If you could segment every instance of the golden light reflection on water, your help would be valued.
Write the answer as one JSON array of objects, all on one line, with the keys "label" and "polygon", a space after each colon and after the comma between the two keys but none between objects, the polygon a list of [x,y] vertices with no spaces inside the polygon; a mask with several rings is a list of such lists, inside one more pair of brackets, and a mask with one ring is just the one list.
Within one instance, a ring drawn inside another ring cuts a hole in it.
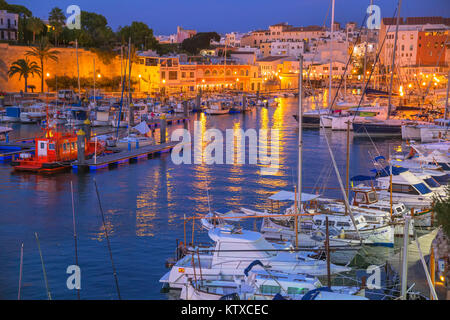
[{"label": "golden light reflection on water", "polygon": [[[193,151],[194,155],[194,163],[198,163],[193,167],[194,173],[194,180],[192,183],[193,188],[189,194],[188,198],[195,201],[194,212],[185,214],[188,216],[197,213],[208,213],[208,200],[207,189],[211,189],[212,182],[211,179],[211,165],[207,165],[205,162],[205,156],[203,151],[208,143],[203,139],[206,129],[206,123],[207,119],[204,113],[201,113],[199,118],[198,127],[193,129],[198,131],[197,136],[203,137],[199,143],[194,143]],[[212,199],[210,195],[210,202]]]},{"label": "golden light reflection on water", "polygon": [[[107,232],[109,237],[113,236],[115,234],[115,230],[114,226],[111,221],[112,217],[116,215],[117,214],[119,210],[110,209],[105,212],[105,224]],[[100,241],[102,241],[106,238],[105,235],[105,227],[101,224],[100,224],[98,232],[90,239]],[[108,220],[107,216],[108,217],[110,218]]]},{"label": "golden light reflection on water", "polygon": [[[229,193],[226,199],[228,201],[235,201],[239,202],[242,201],[242,188],[244,180],[242,168],[242,164],[237,163],[237,157],[241,152],[245,153],[245,145],[243,149],[240,141],[242,138],[241,124],[238,119],[233,122],[234,143],[233,154],[233,163],[231,166],[229,171],[230,173],[227,178],[228,184],[226,187],[226,189]],[[247,155],[245,155],[247,162],[248,160]]]},{"label": "golden light reflection on water", "polygon": [[[257,177],[257,182],[258,188],[254,191],[263,198],[254,204],[257,210],[262,210],[267,209],[267,204],[265,200],[271,193],[267,191],[274,188],[285,188],[287,184],[282,178],[285,174],[283,170],[281,170],[282,165],[285,160],[285,156],[284,154],[285,148],[284,141],[286,132],[285,123],[285,117],[290,116],[286,114],[287,106],[289,99],[279,99],[277,108],[274,111],[272,115],[272,124],[270,127],[269,114],[271,110],[265,108],[261,109],[261,116],[260,125],[261,129],[279,129],[279,158],[280,170],[276,173],[270,176],[258,174]],[[262,151],[269,156],[271,140],[271,132],[268,130],[268,134],[266,148]],[[262,167],[269,167],[269,165],[258,164]]]},{"label": "golden light reflection on water", "polygon": [[158,195],[162,187],[159,185],[160,179],[160,170],[152,170],[148,174],[146,179],[147,183],[143,189],[137,197],[136,204],[136,236],[154,236],[154,227],[153,220],[155,219],[157,210],[157,205],[155,201],[151,201],[151,199],[158,199]]},{"label": "golden light reflection on water", "polygon": [[171,224],[175,222],[179,219],[182,213],[175,211],[176,203],[173,195],[174,193],[172,182],[173,178],[171,174],[172,169],[168,169],[163,161],[158,170],[150,170],[145,180],[146,183],[137,197],[136,202],[136,236],[154,236],[157,231],[155,228],[155,220],[162,218],[157,214],[161,209],[161,207],[167,210],[167,223]]}]

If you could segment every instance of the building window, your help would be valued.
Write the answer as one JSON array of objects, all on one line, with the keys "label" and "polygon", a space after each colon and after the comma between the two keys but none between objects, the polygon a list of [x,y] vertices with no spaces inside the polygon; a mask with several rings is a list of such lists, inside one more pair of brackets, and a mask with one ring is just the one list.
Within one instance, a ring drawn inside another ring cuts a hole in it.
[{"label": "building window", "polygon": [[177,71],[169,71],[169,80],[177,80]]}]

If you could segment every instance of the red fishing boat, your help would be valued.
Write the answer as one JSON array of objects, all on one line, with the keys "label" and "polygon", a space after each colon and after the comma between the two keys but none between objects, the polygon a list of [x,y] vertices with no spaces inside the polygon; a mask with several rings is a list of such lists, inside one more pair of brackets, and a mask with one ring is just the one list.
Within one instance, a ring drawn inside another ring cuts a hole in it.
[{"label": "red fishing boat", "polygon": [[[12,162],[15,171],[42,173],[53,173],[65,170],[70,168],[73,161],[77,160],[78,155],[77,144],[77,134],[74,132],[60,132],[47,127],[45,133],[44,137],[35,138],[35,154],[24,153],[20,154],[20,158]],[[103,153],[105,149],[104,145],[98,142],[90,141],[85,141],[85,157],[91,157],[95,152],[99,154]],[[78,134],[84,134],[84,132],[78,132]]]}]

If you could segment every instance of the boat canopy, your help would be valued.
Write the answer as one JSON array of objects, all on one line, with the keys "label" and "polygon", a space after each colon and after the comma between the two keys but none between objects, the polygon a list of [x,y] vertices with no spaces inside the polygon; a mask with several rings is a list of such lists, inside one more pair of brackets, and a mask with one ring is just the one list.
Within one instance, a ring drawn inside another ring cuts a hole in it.
[{"label": "boat canopy", "polygon": [[[269,197],[270,200],[279,201],[295,201],[295,193],[290,191],[288,191],[282,190],[278,192]],[[307,202],[316,199],[320,197],[320,195],[305,193],[301,192],[301,201],[303,202]]]},{"label": "boat canopy", "polygon": [[[380,170],[374,169],[373,169],[370,171],[375,173],[377,177],[385,177],[390,175],[391,170],[390,166],[387,166],[383,169],[378,169]],[[398,166],[392,166],[392,175],[398,175],[409,170],[409,169]]]}]

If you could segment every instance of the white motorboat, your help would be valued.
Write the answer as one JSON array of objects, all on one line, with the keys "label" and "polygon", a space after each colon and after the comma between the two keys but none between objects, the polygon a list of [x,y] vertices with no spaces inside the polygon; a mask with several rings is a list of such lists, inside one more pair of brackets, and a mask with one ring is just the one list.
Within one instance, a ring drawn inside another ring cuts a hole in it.
[{"label": "white motorboat", "polygon": [[229,112],[229,107],[224,103],[226,102],[217,101],[219,102],[212,102],[210,103],[208,108],[205,111],[205,113],[212,115],[217,115],[228,114]]},{"label": "white motorboat", "polygon": [[20,114],[20,122],[23,123],[37,123],[41,121],[46,117],[45,106],[44,104],[32,104],[22,107]]},{"label": "white motorboat", "polygon": [[[216,280],[221,277],[227,279],[234,277],[238,278],[243,278],[244,269],[254,260],[260,260],[265,266],[269,267],[273,270],[295,274],[307,274],[319,276],[327,274],[326,261],[318,260],[307,256],[306,254],[297,252],[290,252],[287,246],[276,246],[264,239],[261,233],[240,229],[233,229],[215,228],[208,231],[208,235],[216,244],[206,252],[205,249],[200,250],[198,255],[187,255],[176,262],[176,263],[171,269],[159,282],[167,283],[171,288],[183,288],[189,278],[194,278],[194,273],[201,272],[203,279],[210,280]],[[330,270],[332,274],[349,271],[351,268],[331,264]]]},{"label": "white motorboat", "polygon": [[[271,272],[267,270],[256,260],[250,264],[246,271],[245,279],[219,280],[208,280],[200,279],[188,281],[181,291],[180,296],[181,300],[222,300],[226,299],[253,300],[273,300],[276,296],[278,299],[293,300],[309,300],[309,297],[314,297],[314,300],[368,300],[363,296],[365,292],[358,287],[336,286],[329,288],[323,286],[317,278],[307,275],[300,275],[277,272]],[[248,270],[252,265],[256,265],[257,270]],[[317,291],[320,293],[327,293],[330,295],[314,295]]]}]

